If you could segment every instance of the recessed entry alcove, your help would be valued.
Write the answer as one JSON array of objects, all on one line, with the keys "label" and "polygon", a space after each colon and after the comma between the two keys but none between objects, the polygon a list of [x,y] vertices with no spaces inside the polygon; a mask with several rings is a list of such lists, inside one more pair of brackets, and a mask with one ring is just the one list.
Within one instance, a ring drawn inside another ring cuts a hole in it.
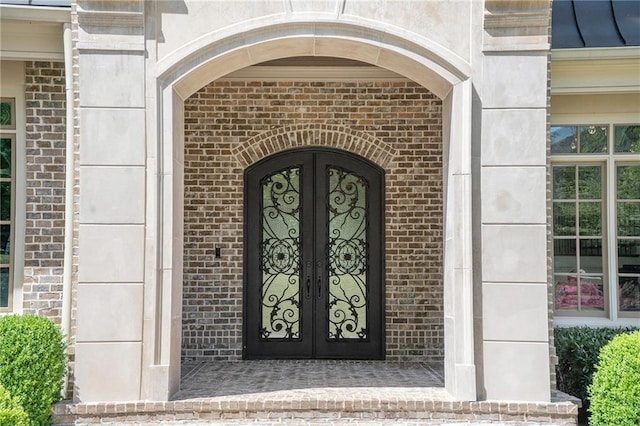
[{"label": "recessed entry alcove", "polygon": [[[321,57],[300,57],[268,62],[231,73],[202,87],[184,101],[184,255],[182,337],[183,362],[275,358],[380,359],[443,364],[444,356],[443,260],[443,102],[428,89],[393,72],[355,61]],[[338,225],[355,228],[340,234]]]}]

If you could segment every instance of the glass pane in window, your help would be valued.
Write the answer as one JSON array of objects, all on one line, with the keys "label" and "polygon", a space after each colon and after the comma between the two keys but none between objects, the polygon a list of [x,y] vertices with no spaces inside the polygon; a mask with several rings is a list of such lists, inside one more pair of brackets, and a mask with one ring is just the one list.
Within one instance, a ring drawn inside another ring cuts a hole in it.
[{"label": "glass pane in window", "polygon": [[0,264],[8,265],[10,262],[10,252],[11,248],[10,239],[10,225],[0,225]]},{"label": "glass pane in window", "polygon": [[11,220],[11,182],[5,182],[0,182],[0,220],[7,221]]},{"label": "glass pane in window", "polygon": [[579,137],[580,143],[579,149],[580,153],[607,153],[607,127],[603,126],[595,126],[591,125],[589,126],[580,126],[580,133]]},{"label": "glass pane in window", "polygon": [[0,125],[5,126],[11,126],[13,122],[12,102],[8,102],[3,100],[0,104]]},{"label": "glass pane in window", "polygon": [[553,166],[553,199],[575,199],[576,196],[575,191],[575,166]]},{"label": "glass pane in window", "polygon": [[635,125],[631,126],[615,126],[614,135],[614,152],[619,153],[623,153],[627,152],[632,153],[640,153],[640,125]]},{"label": "glass pane in window", "polygon": [[579,185],[579,199],[601,199],[601,189],[602,185],[601,172],[601,166],[580,166],[578,171]]},{"label": "glass pane in window", "polygon": [[640,202],[617,202],[617,236],[640,236]]},{"label": "glass pane in window", "polygon": [[580,255],[580,272],[587,274],[599,274],[603,272],[602,241],[601,239],[597,239],[580,239],[579,247]]},{"label": "glass pane in window", "polygon": [[4,308],[8,307],[9,283],[9,267],[0,268],[0,308]]},{"label": "glass pane in window", "polygon": [[572,202],[554,202],[554,216],[553,214],[554,232],[554,236],[561,236],[576,235],[576,205]]},{"label": "glass pane in window", "polygon": [[636,276],[620,276],[619,281],[618,296],[619,310],[622,312],[627,312],[640,311],[640,275]]},{"label": "glass pane in window", "polygon": [[601,224],[602,208],[600,202],[581,202],[579,205],[579,235],[584,236],[601,236]]},{"label": "glass pane in window", "polygon": [[617,199],[631,199],[640,200],[640,165],[625,165],[617,167]]},{"label": "glass pane in window", "polygon": [[605,302],[604,304],[603,282],[603,278],[598,276],[590,276],[580,274],[580,306],[582,310],[604,310]]},{"label": "glass pane in window", "polygon": [[574,272],[577,270],[576,241],[575,239],[554,239],[554,273],[570,272]]},{"label": "glass pane in window", "polygon": [[555,275],[555,305],[556,309],[571,310],[577,310],[578,306],[578,288],[577,284],[578,282],[576,274],[564,274],[562,275]]},{"label": "glass pane in window", "polygon": [[636,239],[618,239],[618,265],[620,273],[627,273],[640,274],[640,240]]},{"label": "glass pane in window", "polygon": [[12,154],[11,150],[12,148],[12,139],[8,138],[0,138],[0,178],[11,178],[11,174]]},{"label": "glass pane in window", "polygon": [[551,154],[573,153],[577,152],[577,128],[574,126],[553,126],[550,128],[551,142]]},{"label": "glass pane in window", "polygon": [[618,302],[620,311],[640,311],[640,240],[636,239],[620,239],[618,242],[618,265],[619,269],[618,284]]}]

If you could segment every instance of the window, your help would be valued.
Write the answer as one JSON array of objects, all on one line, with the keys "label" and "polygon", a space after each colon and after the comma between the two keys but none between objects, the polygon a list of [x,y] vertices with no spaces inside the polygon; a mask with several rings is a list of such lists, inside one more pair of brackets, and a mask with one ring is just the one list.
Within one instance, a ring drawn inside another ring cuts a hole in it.
[{"label": "window", "polygon": [[14,229],[13,223],[14,187],[15,165],[14,157],[16,136],[15,113],[15,100],[11,98],[0,98],[0,312],[8,310],[11,306],[13,289],[13,263],[11,243]]},{"label": "window", "polygon": [[553,269],[556,315],[606,317],[612,319],[640,316],[640,124],[595,123],[580,125],[560,125],[551,127],[553,220]]}]

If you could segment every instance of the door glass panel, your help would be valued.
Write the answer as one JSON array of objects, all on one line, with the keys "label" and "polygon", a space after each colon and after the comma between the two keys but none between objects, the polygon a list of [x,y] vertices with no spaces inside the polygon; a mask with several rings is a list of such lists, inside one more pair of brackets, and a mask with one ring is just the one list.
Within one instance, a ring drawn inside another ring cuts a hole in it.
[{"label": "door glass panel", "polygon": [[270,175],[262,180],[262,215],[261,268],[262,276],[261,301],[261,323],[260,334],[263,339],[300,339],[300,210],[300,168],[294,167]]},{"label": "door glass panel", "polygon": [[367,321],[367,243],[366,237],[367,219],[366,201],[367,181],[362,177],[337,168],[328,168],[329,189],[327,207],[328,213],[328,249],[329,325],[328,338],[332,340],[341,339],[366,339],[368,336]]}]

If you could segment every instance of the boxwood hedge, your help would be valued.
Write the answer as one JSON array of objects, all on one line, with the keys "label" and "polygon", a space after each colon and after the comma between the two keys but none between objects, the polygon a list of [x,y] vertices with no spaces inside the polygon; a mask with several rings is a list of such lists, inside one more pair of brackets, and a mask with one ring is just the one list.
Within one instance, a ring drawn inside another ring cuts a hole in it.
[{"label": "boxwood hedge", "polygon": [[50,423],[50,414],[52,404],[60,399],[60,395],[66,364],[65,343],[58,327],[50,320],[43,317],[31,315],[9,315],[0,317],[0,383],[25,411],[29,418],[29,425],[44,425]]}]

